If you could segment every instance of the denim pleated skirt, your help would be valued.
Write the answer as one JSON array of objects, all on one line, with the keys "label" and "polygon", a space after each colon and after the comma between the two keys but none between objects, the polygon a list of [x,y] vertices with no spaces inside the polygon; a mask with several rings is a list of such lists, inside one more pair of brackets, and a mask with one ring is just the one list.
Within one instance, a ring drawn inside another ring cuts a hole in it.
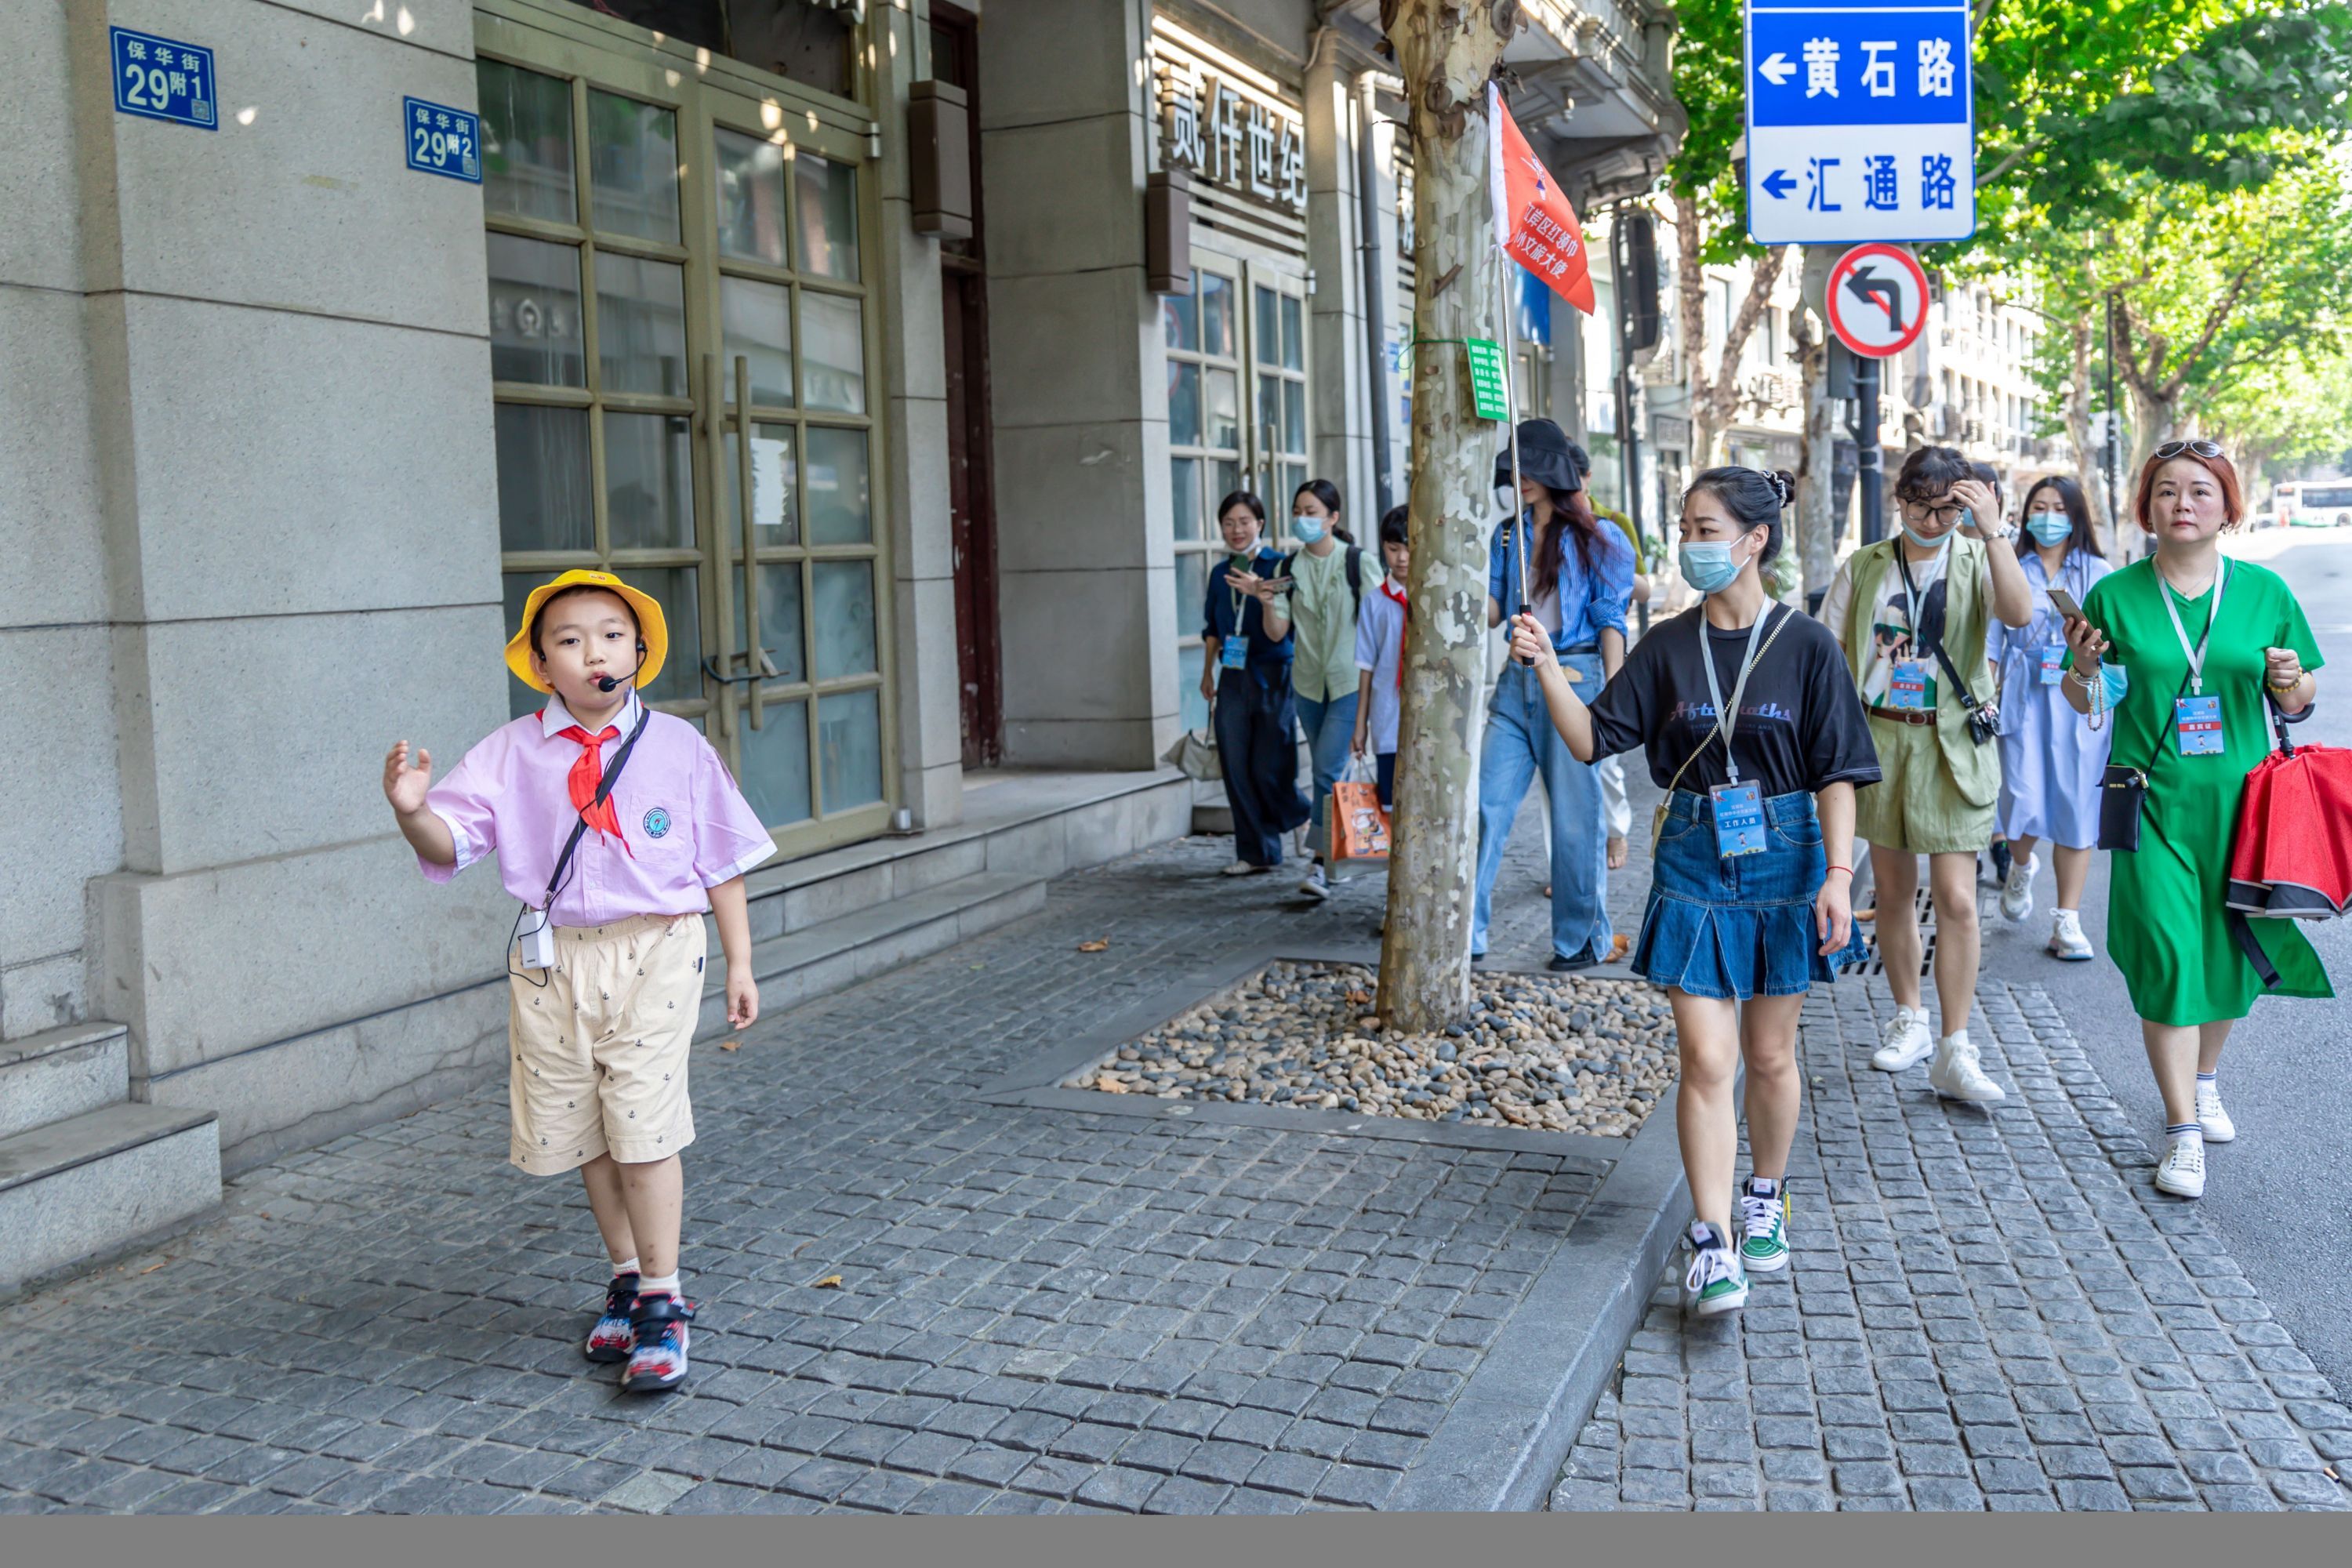
[{"label": "denim pleated skirt", "polygon": [[1820,953],[1812,905],[1827,874],[1825,852],[1812,795],[1800,791],[1766,799],[1767,847],[1762,852],[1727,858],[1717,855],[1711,799],[1704,794],[1677,790],[1671,798],[1655,850],[1653,882],[1631,966],[1650,981],[1699,996],[1723,999],[1802,994],[1815,982],[1834,980],[1833,966],[1859,962],[1866,952],[1856,931],[1845,950],[1828,958]]}]

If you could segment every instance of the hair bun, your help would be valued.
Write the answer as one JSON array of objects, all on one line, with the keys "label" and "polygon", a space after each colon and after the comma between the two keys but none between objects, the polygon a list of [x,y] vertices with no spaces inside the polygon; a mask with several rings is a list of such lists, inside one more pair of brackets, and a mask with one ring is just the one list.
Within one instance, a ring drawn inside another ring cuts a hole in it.
[{"label": "hair bun", "polygon": [[1797,482],[1794,475],[1786,470],[1769,470],[1766,476],[1771,484],[1781,508],[1786,509],[1794,503],[1797,491]]}]

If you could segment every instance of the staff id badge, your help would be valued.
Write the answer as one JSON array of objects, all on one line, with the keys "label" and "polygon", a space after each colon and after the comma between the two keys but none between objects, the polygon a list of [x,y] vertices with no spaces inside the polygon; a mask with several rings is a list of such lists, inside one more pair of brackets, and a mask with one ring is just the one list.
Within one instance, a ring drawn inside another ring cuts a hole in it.
[{"label": "staff id badge", "polygon": [[1765,849],[1765,824],[1759,785],[1752,784],[1714,785],[1710,790],[1718,856],[1726,858],[1760,853]]},{"label": "staff id badge", "polygon": [[1248,653],[1247,638],[1244,636],[1236,635],[1223,638],[1221,644],[1220,661],[1221,668],[1240,669],[1246,667]]},{"label": "staff id badge", "polygon": [[2063,644],[2046,646],[2040,650],[2040,684],[2044,687],[2058,686],[2062,678],[2066,649]]},{"label": "staff id badge", "polygon": [[2184,756],[2218,755],[2224,752],[2224,741],[2218,695],[2180,696],[2176,700],[2176,715],[2179,753]]},{"label": "staff id badge", "polygon": [[1930,679],[1930,667],[1926,661],[1907,660],[1894,664],[1889,686],[1887,705],[1895,710],[1923,710],[1928,707],[1927,694]]}]

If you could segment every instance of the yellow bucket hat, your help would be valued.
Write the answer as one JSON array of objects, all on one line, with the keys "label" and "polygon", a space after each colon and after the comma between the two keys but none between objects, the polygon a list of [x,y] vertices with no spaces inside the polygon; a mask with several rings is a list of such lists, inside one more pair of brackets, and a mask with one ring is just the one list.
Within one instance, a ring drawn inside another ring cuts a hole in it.
[{"label": "yellow bucket hat", "polygon": [[666,619],[657,601],[609,573],[574,568],[533,589],[525,602],[520,626],[506,647],[506,663],[515,676],[535,690],[548,693],[553,689],[534,669],[530,633],[536,618],[545,602],[557,592],[574,587],[593,587],[614,593],[627,604],[636,618],[645,651],[633,679],[641,693],[657,677],[666,658],[668,642]]}]

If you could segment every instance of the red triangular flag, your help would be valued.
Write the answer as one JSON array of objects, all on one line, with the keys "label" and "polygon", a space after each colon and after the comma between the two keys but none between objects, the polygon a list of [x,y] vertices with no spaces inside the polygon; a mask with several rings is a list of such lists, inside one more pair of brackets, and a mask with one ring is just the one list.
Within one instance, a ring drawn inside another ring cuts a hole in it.
[{"label": "red triangular flag", "polygon": [[1536,154],[1506,108],[1496,83],[1488,82],[1491,184],[1496,243],[1511,257],[1580,310],[1591,315],[1596,305],[1584,238],[1573,207]]}]

